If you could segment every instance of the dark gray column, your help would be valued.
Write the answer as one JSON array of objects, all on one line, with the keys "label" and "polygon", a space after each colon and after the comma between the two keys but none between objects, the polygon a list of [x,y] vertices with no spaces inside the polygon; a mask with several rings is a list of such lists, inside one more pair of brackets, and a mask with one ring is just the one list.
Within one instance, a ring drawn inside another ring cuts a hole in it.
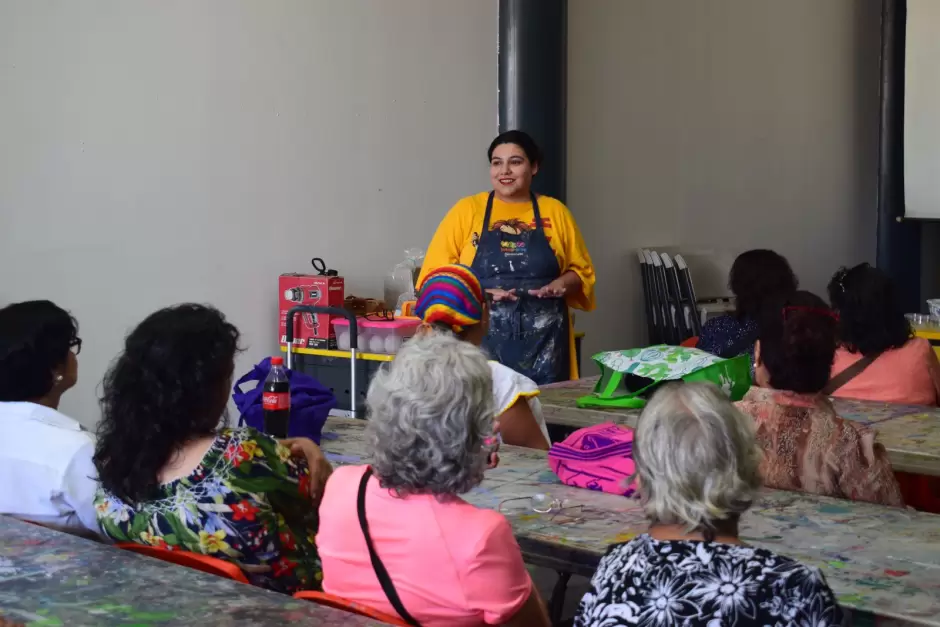
[{"label": "dark gray column", "polygon": [[536,192],[565,200],[566,192],[566,94],[567,40],[567,0],[499,0],[499,35],[498,74],[499,96],[499,131],[522,130],[530,134],[543,149],[544,161],[533,185]]},{"label": "dark gray column", "polygon": [[899,298],[907,311],[922,311],[925,307],[920,297],[921,269],[921,228],[919,222],[903,220],[905,203],[904,186],[904,96],[906,9],[906,0],[883,0],[882,9],[880,157],[878,183],[878,204],[876,258],[877,266],[887,273],[896,283]]}]

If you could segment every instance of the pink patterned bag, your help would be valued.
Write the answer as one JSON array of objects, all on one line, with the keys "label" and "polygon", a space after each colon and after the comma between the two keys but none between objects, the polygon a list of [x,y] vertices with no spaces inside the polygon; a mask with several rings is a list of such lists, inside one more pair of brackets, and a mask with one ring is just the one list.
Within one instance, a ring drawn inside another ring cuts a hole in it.
[{"label": "pink patterned bag", "polygon": [[627,496],[634,494],[635,485],[627,485],[627,480],[636,471],[632,455],[634,431],[630,428],[610,423],[605,423],[578,430],[562,442],[553,444],[549,452],[549,465],[562,482],[567,485]]}]

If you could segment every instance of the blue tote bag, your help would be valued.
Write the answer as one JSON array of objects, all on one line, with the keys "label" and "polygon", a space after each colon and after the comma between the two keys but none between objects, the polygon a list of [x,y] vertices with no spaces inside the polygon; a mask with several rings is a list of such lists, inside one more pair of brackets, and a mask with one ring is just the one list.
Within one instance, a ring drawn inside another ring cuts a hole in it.
[{"label": "blue tote bag", "polygon": [[[333,393],[314,378],[302,372],[287,370],[290,387],[291,410],[288,436],[293,437],[306,437],[319,444],[323,427],[331,410],[336,407],[337,401]],[[270,358],[266,358],[238,380],[233,387],[233,399],[240,413],[239,426],[248,426],[263,432],[263,413],[262,398],[264,381],[270,370]],[[256,382],[255,388],[246,391],[242,391],[242,386],[250,382]]]}]

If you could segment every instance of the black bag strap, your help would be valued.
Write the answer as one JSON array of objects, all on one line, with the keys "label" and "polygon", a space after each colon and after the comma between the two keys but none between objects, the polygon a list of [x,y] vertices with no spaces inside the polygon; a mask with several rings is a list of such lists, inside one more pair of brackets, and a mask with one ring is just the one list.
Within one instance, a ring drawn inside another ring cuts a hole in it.
[{"label": "black bag strap", "polygon": [[830,380],[823,389],[822,393],[828,397],[859,375],[879,357],[882,353],[878,352],[873,354],[863,357],[842,371]]},{"label": "black bag strap", "polygon": [[360,526],[365,539],[374,571],[381,586],[389,602],[404,621],[413,627],[420,627],[419,623],[408,613],[403,604],[384,565],[376,553],[369,530],[365,512],[365,498],[368,481],[373,473],[371,467],[366,468],[359,485],[357,501],[357,510]]}]

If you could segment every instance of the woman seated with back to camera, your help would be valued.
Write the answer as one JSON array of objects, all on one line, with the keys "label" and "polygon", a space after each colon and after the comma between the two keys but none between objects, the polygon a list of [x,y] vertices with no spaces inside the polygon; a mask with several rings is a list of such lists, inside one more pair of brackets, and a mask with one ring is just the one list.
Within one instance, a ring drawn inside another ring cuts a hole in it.
[{"label": "woman seated with back to camera", "polygon": [[840,418],[823,391],[827,384],[835,350],[837,324],[835,315],[820,298],[810,293],[801,291],[769,303],[761,318],[759,336],[755,349],[755,381],[760,387],[752,388],[738,406],[756,420],[758,441],[764,452],[761,470],[765,485],[778,489],[802,491],[840,498],[897,506],[904,506],[899,486],[883,446],[875,440],[875,433],[869,427]]},{"label": "woman seated with back to camera", "polygon": [[[452,333],[460,339],[480,347],[488,333],[489,323],[489,306],[479,280],[468,266],[453,264],[439,267],[427,274],[421,284],[415,307],[415,313],[427,326],[440,332]],[[499,423],[501,440],[507,444],[546,450],[550,447],[550,439],[539,398],[539,387],[532,379],[499,362],[490,360],[496,409],[495,420]]]},{"label": "woman seated with back to camera", "polygon": [[865,263],[849,269],[843,269],[836,273],[827,288],[833,308],[839,313],[838,347],[832,367],[829,394],[841,397],[886,402],[936,406],[940,397],[940,363],[928,340],[914,337],[910,325],[899,304],[892,281],[883,272]]},{"label": "woman seated with back to camera", "polygon": [[178,548],[232,562],[241,568],[253,584],[285,593],[319,587],[321,572],[314,541],[317,530],[316,505],[311,495],[329,474],[329,465],[313,442],[301,438],[281,443],[250,428],[223,429],[240,333],[219,311],[207,306],[184,304],[153,313],[128,335],[124,350],[112,365],[103,382],[102,414],[94,459],[101,485],[96,502],[101,529],[114,540],[167,548]]},{"label": "woman seated with back to camera", "polygon": [[484,442],[492,434],[494,409],[491,370],[481,350],[448,334],[432,333],[417,336],[406,343],[393,362],[375,375],[368,392],[367,442],[372,453],[372,466],[345,466],[337,469],[328,480],[322,503],[318,545],[323,562],[325,591],[429,627],[496,625],[548,627],[547,613],[527,571],[508,521],[498,512],[477,508],[458,497],[481,483],[490,450]]},{"label": "woman seated with back to camera", "polygon": [[628,542],[610,546],[591,581],[592,589],[582,599],[574,624],[579,627],[614,627],[618,625],[682,625],[687,627],[719,625],[753,626],[776,625],[811,625],[821,627],[841,625],[843,615],[821,572],[773,552],[744,544],[739,537],[739,518],[752,505],[760,487],[760,455],[751,420],[738,411],[718,388],[704,382],[668,385],[655,394],[638,420],[633,451],[640,502],[650,523],[648,532]]},{"label": "woman seated with back to camera", "polygon": [[756,249],[743,252],[735,259],[729,274],[729,287],[735,298],[735,312],[710,319],[704,324],[696,347],[709,353],[729,359],[744,354],[753,355],[753,348],[758,334],[758,319],[766,300],[780,294],[788,294],[797,290],[798,280],[786,259],[772,250]]},{"label": "woman seated with back to camera", "polygon": [[78,373],[77,356],[81,349],[77,322],[68,312],[49,301],[31,301],[12,304],[0,309],[0,439],[4,443],[0,455],[0,475],[3,485],[0,489],[0,513],[65,531],[98,538],[99,532],[93,501],[97,486],[92,458],[95,440],[77,421],[59,411],[61,396],[76,384]]}]

